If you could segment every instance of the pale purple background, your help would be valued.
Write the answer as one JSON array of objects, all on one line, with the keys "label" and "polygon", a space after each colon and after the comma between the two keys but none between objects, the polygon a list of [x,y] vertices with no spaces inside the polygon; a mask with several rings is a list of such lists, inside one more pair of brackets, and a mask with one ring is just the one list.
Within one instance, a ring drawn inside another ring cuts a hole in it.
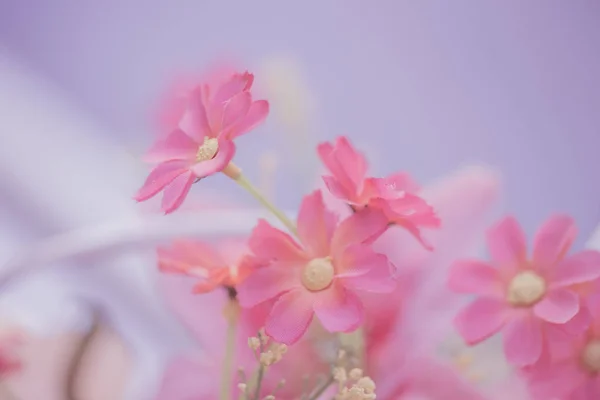
[{"label": "pale purple background", "polygon": [[[37,255],[31,244],[75,228],[91,228],[106,221],[135,225],[141,209],[130,198],[146,173],[137,156],[150,142],[155,132],[152,114],[157,98],[174,72],[199,70],[224,56],[232,56],[253,70],[271,56],[288,55],[299,61],[319,105],[314,128],[317,137],[307,136],[308,143],[346,133],[377,157],[371,161],[380,173],[404,168],[426,183],[462,165],[480,162],[497,167],[504,177],[506,198],[503,210],[516,213],[530,233],[551,211],[565,211],[573,215],[582,229],[581,244],[599,221],[600,189],[597,184],[600,113],[600,3],[596,1],[398,1],[186,0],[0,0],[0,266],[17,253]],[[88,302],[109,309],[112,321],[133,347],[139,359],[132,392],[151,390],[159,381],[164,359],[189,340],[164,307],[153,288],[154,254],[116,254],[59,263],[71,267],[32,275],[15,286],[16,300],[7,304],[13,315],[32,317],[30,325],[62,329],[63,324],[85,327]],[[277,201],[287,208],[296,206],[312,175],[293,172],[290,155],[297,149],[288,141],[278,139],[282,127],[270,121],[263,127],[240,141],[239,161],[255,179],[259,173],[253,164],[263,149],[274,149],[286,157],[278,172]],[[216,179],[194,188],[195,195],[227,182]],[[201,215],[186,222],[198,228],[207,220]],[[124,157],[123,147],[135,157]],[[127,399],[147,398],[132,394]]]},{"label": "pale purple background", "polygon": [[[384,172],[400,168],[412,171],[425,182],[461,164],[480,161],[497,166],[506,178],[507,210],[516,213],[530,231],[554,209],[572,213],[586,235],[599,220],[600,191],[596,172],[600,169],[599,147],[600,105],[600,3],[596,1],[409,1],[274,1],[45,0],[2,0],[0,7],[0,41],[27,61],[31,67],[58,83],[120,141],[130,146],[145,146],[150,140],[152,106],[171,71],[201,68],[224,54],[232,55],[251,67],[267,56],[280,53],[293,54],[302,64],[319,100],[319,127],[322,138],[345,133],[358,140],[368,140],[382,158],[376,163]],[[300,194],[287,179],[280,178],[280,196],[286,205],[296,205]]]}]

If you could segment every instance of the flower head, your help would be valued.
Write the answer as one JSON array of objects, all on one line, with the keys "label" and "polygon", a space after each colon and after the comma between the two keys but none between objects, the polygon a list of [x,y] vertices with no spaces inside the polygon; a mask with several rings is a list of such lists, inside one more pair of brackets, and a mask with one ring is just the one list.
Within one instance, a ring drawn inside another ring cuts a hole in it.
[{"label": "flower head", "polygon": [[475,344],[503,329],[504,336],[504,349],[506,357],[511,363],[522,366],[535,363],[541,358],[544,340],[551,341],[557,324],[564,331],[582,332],[588,321],[580,310],[580,300],[572,285],[592,281],[600,276],[600,252],[589,250],[566,256],[575,236],[576,231],[573,220],[569,216],[558,215],[551,217],[535,235],[532,257],[527,257],[525,236],[516,220],[508,216],[489,231],[487,237],[489,250],[492,260],[491,264],[474,260],[459,261],[452,266],[448,285],[457,292],[476,294],[477,298],[457,315],[455,322],[460,333],[469,344]]},{"label": "flower head", "polygon": [[185,274],[201,279],[193,288],[194,293],[205,293],[213,290],[218,287],[235,287],[247,277],[252,269],[252,257],[247,253],[243,242],[234,240],[224,240],[214,246],[204,242],[189,240],[179,240],[172,243],[170,248],[161,248],[157,249],[159,268],[164,272]]},{"label": "flower head", "polygon": [[356,329],[362,322],[363,308],[356,291],[388,292],[394,289],[394,282],[391,278],[393,267],[385,256],[374,252],[367,243],[382,234],[387,227],[387,220],[384,215],[376,210],[366,209],[356,213],[338,224],[336,215],[325,208],[321,192],[317,191],[303,199],[297,222],[300,244],[287,234],[273,227],[264,220],[260,220],[249,241],[250,249],[262,259],[265,266],[255,270],[239,288],[239,298],[242,306],[250,307],[276,298],[266,322],[266,332],[278,342],[289,344],[296,342],[305,332],[315,314],[325,328],[331,332],[347,332]]},{"label": "flower head", "polygon": [[195,181],[226,169],[233,157],[236,150],[234,139],[251,130],[264,121],[269,111],[269,103],[264,100],[253,100],[251,92],[254,76],[247,72],[229,74],[225,77],[215,75],[212,79],[197,85],[185,99],[186,106],[177,126],[173,126],[171,132],[166,138],[158,140],[145,156],[145,161],[158,164],[152,171],[143,186],[134,197],[138,201],[144,201],[163,191],[162,210],[168,214],[180,206]]},{"label": "flower head", "polygon": [[5,377],[18,371],[22,368],[22,364],[18,357],[15,354],[15,348],[22,344],[22,337],[17,334],[10,334],[0,339],[0,378]]},{"label": "flower head", "polygon": [[600,398],[600,299],[597,295],[590,301],[586,301],[586,309],[591,315],[591,323],[589,327],[583,334],[576,337],[566,338],[563,344],[568,347],[568,351],[561,357],[544,364],[535,366],[526,370],[524,375],[527,379],[528,386],[534,398],[558,398],[567,400]]},{"label": "flower head", "polygon": [[382,210],[390,222],[406,229],[414,236],[427,248],[431,249],[430,245],[423,239],[420,233],[420,227],[427,227],[434,228],[439,226],[440,222],[431,206],[424,200],[415,194],[419,189],[409,176],[403,173],[397,173],[385,178],[379,178],[367,177],[368,164],[364,156],[354,148],[346,137],[338,137],[333,145],[327,142],[318,145],[318,152],[321,159],[331,174],[323,177],[324,182],[331,193],[336,197],[345,201],[355,210],[367,207]]}]

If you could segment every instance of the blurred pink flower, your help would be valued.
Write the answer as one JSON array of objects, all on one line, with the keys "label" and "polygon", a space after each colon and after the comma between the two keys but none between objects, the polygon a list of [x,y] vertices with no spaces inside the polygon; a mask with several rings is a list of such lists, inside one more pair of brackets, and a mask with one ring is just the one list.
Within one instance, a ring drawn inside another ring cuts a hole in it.
[{"label": "blurred pink flower", "polygon": [[205,293],[220,287],[235,287],[243,281],[250,273],[253,267],[252,262],[253,258],[249,254],[244,241],[230,239],[222,240],[214,244],[203,242],[183,239],[174,241],[169,248],[162,247],[157,249],[159,268],[162,272],[184,274],[201,279],[193,288],[193,293]]},{"label": "blurred pink flower", "polygon": [[254,253],[263,259],[267,265],[254,271],[239,288],[240,305],[250,307],[272,299],[276,299],[265,324],[267,334],[280,343],[292,344],[303,336],[315,313],[325,329],[331,332],[346,332],[354,330],[363,322],[363,305],[355,291],[386,292],[393,290],[395,284],[391,277],[394,268],[385,256],[374,252],[365,242],[379,236],[387,228],[387,220],[383,214],[375,210],[365,209],[352,215],[338,225],[337,216],[325,208],[321,192],[317,191],[303,199],[299,213],[297,224],[301,245],[297,244],[292,237],[261,220],[249,240],[249,245]]},{"label": "blurred pink flower", "polygon": [[[225,351],[226,321],[221,312],[227,301],[227,297],[218,291],[201,296],[191,295],[192,283],[190,277],[173,275],[161,275],[161,287],[168,303],[176,314],[192,332],[202,352],[195,355],[188,353],[174,358],[167,367],[155,400],[213,400],[219,398],[219,388]],[[326,373],[328,366],[314,347],[312,342],[303,340],[290,347],[281,361],[271,366],[264,378],[260,399],[272,393],[283,378],[287,382],[277,393],[277,399],[286,400],[295,400],[302,391],[305,376],[315,377],[322,373]],[[269,303],[250,309],[242,309],[238,324],[234,366],[243,368],[247,376],[251,376],[257,366],[256,358],[248,346],[248,338],[255,335],[264,324],[269,308]],[[239,393],[237,386],[239,379],[232,379],[232,393]]]},{"label": "blurred pink flower", "polygon": [[377,178],[367,177],[368,164],[363,154],[357,151],[346,137],[338,137],[334,144],[326,142],[318,145],[318,153],[322,161],[332,175],[326,175],[322,177],[330,192],[336,197],[345,201],[355,210],[367,207],[380,209],[384,212],[390,222],[405,228],[427,248],[432,248],[423,238],[420,232],[420,227],[436,228],[440,226],[440,221],[432,207],[423,199],[415,194],[419,188],[406,173],[397,173],[385,178]]},{"label": "blurred pink flower", "polygon": [[10,334],[0,338],[0,378],[2,378],[12,374],[18,371],[22,368],[22,364],[16,354],[16,348],[22,344],[23,342],[21,335],[17,334]]},{"label": "blurred pink flower", "polygon": [[587,320],[584,313],[580,313],[580,303],[578,295],[570,286],[595,279],[600,276],[600,252],[588,250],[565,257],[575,237],[576,229],[573,221],[569,216],[557,215],[548,219],[535,236],[532,259],[527,258],[525,236],[516,220],[508,216],[487,232],[487,238],[492,264],[474,260],[459,261],[452,266],[449,281],[450,288],[457,292],[474,294],[479,296],[456,316],[455,323],[460,333],[469,344],[475,344],[502,330],[504,334],[504,351],[509,362],[521,366],[533,364],[540,360],[545,340],[552,338],[544,333],[549,327],[568,323],[566,329],[577,332],[586,328]]},{"label": "blurred pink flower", "polygon": [[536,400],[542,400],[553,398],[564,400],[590,400],[600,398],[600,339],[600,298],[597,294],[592,296],[585,302],[590,313],[592,321],[587,331],[576,337],[564,338],[570,351],[563,356],[550,362],[529,368],[524,371],[532,397]]},{"label": "blurred pink flower", "polygon": [[228,74],[225,78],[216,75],[210,80],[195,87],[186,100],[186,109],[178,123],[167,137],[157,141],[144,157],[147,162],[158,164],[151,172],[146,181],[134,198],[138,201],[144,201],[163,191],[162,210],[168,214],[180,206],[195,181],[226,169],[233,157],[236,150],[234,139],[248,132],[264,121],[269,111],[269,103],[265,100],[253,101],[251,92],[254,76],[248,72]]}]

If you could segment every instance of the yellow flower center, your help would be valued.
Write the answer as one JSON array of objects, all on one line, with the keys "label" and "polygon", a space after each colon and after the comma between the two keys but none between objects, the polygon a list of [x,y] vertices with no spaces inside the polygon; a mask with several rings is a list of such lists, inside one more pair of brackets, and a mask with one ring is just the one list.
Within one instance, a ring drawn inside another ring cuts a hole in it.
[{"label": "yellow flower center", "polygon": [[332,283],[335,273],[333,265],[330,258],[317,258],[312,260],[306,264],[302,272],[301,282],[309,291],[319,291],[325,289]]},{"label": "yellow flower center", "polygon": [[521,307],[530,306],[538,302],[544,295],[546,291],[546,283],[544,279],[533,271],[524,271],[519,273],[510,281],[507,292],[507,299],[510,304],[514,306]]},{"label": "yellow flower center", "polygon": [[583,363],[586,368],[593,372],[600,372],[600,340],[592,340],[587,344],[583,350],[581,357]]},{"label": "yellow flower center", "polygon": [[197,152],[196,158],[198,162],[206,161],[214,158],[217,153],[219,148],[218,143],[218,139],[214,138],[205,137],[203,144],[199,148]]}]

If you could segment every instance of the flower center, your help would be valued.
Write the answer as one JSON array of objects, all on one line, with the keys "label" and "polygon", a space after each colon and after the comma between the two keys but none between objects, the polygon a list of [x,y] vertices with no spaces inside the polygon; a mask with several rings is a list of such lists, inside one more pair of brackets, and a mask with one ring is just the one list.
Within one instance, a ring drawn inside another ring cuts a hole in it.
[{"label": "flower center", "polygon": [[524,271],[516,275],[510,282],[508,287],[507,296],[508,302],[514,306],[529,306],[534,304],[540,300],[544,296],[546,289],[546,283],[544,279],[533,271]]},{"label": "flower center", "polygon": [[330,258],[319,258],[311,260],[310,262],[306,264],[302,272],[301,282],[309,291],[319,291],[327,288],[332,283],[335,273],[333,265]]},{"label": "flower center", "polygon": [[592,340],[587,344],[583,350],[582,355],[582,362],[586,368],[593,372],[600,372],[600,340]]},{"label": "flower center", "polygon": [[214,138],[205,137],[203,144],[199,148],[196,155],[196,158],[198,162],[206,161],[212,159],[217,153],[219,148],[218,143],[218,139]]}]

